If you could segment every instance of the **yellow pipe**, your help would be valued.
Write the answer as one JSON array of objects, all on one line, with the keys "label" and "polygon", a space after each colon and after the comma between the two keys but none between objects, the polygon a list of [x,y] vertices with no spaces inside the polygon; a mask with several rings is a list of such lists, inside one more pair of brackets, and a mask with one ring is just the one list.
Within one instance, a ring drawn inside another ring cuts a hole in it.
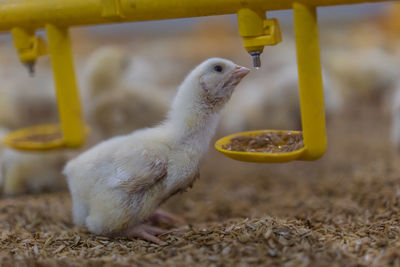
[{"label": "yellow pipe", "polygon": [[[96,24],[129,21],[141,21],[203,16],[231,14],[237,13],[240,9],[247,8],[264,11],[272,10],[291,9],[293,5],[296,1],[292,0],[202,0],[200,1],[188,0],[81,0],[4,0],[0,2],[0,31],[6,31],[16,27],[31,28],[33,29],[44,28],[47,23],[63,26],[70,26]],[[384,2],[384,0],[303,0],[302,3],[311,6],[322,6],[365,3],[368,2]]]},{"label": "yellow pipe", "polygon": [[46,28],[49,50],[51,61],[56,92],[64,144],[69,147],[78,147],[83,144],[85,136],[85,132],[78,90],[76,83],[69,33],[67,28],[60,27],[47,23]]},{"label": "yellow pipe", "polygon": [[301,114],[303,137],[306,150],[300,159],[307,160],[314,160],[322,156],[326,149],[326,135],[324,107],[323,87],[321,69],[316,10],[317,8],[298,3],[294,3],[293,7],[294,11],[294,23],[297,57],[298,70]]}]

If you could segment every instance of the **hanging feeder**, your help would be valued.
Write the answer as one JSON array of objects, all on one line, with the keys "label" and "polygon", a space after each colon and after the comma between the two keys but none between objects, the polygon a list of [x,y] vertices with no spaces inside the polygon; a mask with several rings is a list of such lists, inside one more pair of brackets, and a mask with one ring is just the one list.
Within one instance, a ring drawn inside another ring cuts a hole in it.
[{"label": "hanging feeder", "polygon": [[[290,152],[276,153],[231,151],[224,148],[232,139],[240,136],[259,135],[265,133],[274,133],[278,130],[261,130],[234,134],[220,139],[216,142],[215,147],[218,151],[231,158],[237,160],[251,162],[268,162],[272,163],[283,162],[287,162],[295,160],[314,160],[320,158],[324,153],[326,149],[326,141],[325,116],[323,90],[318,34],[318,29],[316,12],[316,8],[296,3],[293,5],[294,15],[294,21],[298,71],[299,77],[300,102],[303,140],[304,146],[297,150]],[[279,130],[280,134],[301,133],[294,131],[287,131]]]},{"label": "hanging feeder", "polygon": [[[9,134],[3,139],[3,143],[11,148],[25,150],[46,150],[66,147],[73,148],[80,147],[84,142],[85,137],[88,133],[88,128],[84,126],[79,95],[76,83],[69,35],[67,29],[50,24],[45,25],[47,35],[52,67],[60,118],[60,124],[54,124],[34,126],[20,129]],[[20,60],[27,66],[30,72],[34,72],[34,64],[38,57],[47,53],[47,49],[44,42],[41,38],[36,36],[33,30],[16,27],[11,29],[15,47],[19,55]]]}]

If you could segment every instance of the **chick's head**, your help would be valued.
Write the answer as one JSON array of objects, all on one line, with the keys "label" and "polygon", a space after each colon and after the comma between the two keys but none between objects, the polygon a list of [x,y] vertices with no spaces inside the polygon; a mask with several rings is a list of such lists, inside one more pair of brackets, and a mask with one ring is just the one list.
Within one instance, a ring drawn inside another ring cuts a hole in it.
[{"label": "chick's head", "polygon": [[247,68],[237,65],[231,61],[219,58],[211,58],[202,63],[199,67],[199,79],[200,89],[205,96],[204,100],[209,103],[216,105],[219,103],[225,103],[229,99],[233,92],[235,88],[244,76],[246,76],[251,71]]}]

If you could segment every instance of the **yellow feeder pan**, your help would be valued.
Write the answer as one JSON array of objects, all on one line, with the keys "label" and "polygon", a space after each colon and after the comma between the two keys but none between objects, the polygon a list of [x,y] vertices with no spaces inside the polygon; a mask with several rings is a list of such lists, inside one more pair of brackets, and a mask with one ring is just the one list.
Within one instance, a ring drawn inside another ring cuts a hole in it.
[{"label": "yellow feeder pan", "polygon": [[3,143],[8,146],[16,149],[39,150],[37,149],[43,150],[57,148],[63,145],[63,138],[60,125],[56,124],[54,125],[46,125],[34,126],[21,129],[15,131],[6,136],[3,140]]},{"label": "yellow feeder pan", "polygon": [[294,131],[272,130],[261,130],[257,131],[251,131],[233,134],[222,138],[217,141],[215,145],[216,149],[230,158],[241,161],[252,162],[260,162],[279,163],[292,161],[300,158],[306,150],[304,146],[300,149],[295,151],[290,152],[274,153],[252,152],[243,152],[228,150],[223,148],[234,138],[241,136],[254,136],[265,133],[276,133],[289,134],[287,133],[296,134],[301,133],[301,131]]},{"label": "yellow feeder pan", "polygon": [[225,155],[236,160],[250,162],[259,162],[272,163],[287,162],[295,160],[315,160],[321,157],[324,153],[326,149],[326,135],[323,90],[318,35],[318,30],[316,12],[316,8],[297,3],[293,3],[294,17],[294,22],[299,80],[300,100],[301,113],[303,133],[303,140],[304,146],[300,149],[292,152],[276,153],[245,152],[233,151],[227,150],[223,148],[233,137],[254,135],[271,132],[294,133],[300,133],[297,131],[261,130],[234,134],[220,139],[215,144],[216,149]]},{"label": "yellow feeder pan", "polygon": [[[3,139],[3,143],[7,146],[11,147],[15,149],[26,150],[49,150],[58,148],[63,147],[67,147],[65,140],[62,133],[61,126],[58,124],[49,124],[47,125],[41,125],[28,127],[16,130],[8,135]],[[85,130],[85,135],[88,135],[90,129],[86,127]]]}]

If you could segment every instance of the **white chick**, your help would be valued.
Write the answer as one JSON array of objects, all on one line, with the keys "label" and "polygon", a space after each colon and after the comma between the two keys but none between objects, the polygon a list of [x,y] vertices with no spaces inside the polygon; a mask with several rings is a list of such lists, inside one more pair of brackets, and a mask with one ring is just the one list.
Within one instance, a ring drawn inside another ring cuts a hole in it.
[{"label": "white chick", "polygon": [[250,70],[239,66],[230,61],[218,58],[213,58],[207,60],[194,69],[185,79],[179,88],[166,120],[157,127],[139,130],[128,135],[116,137],[101,143],[67,163],[64,170],[72,197],[73,205],[73,218],[76,225],[87,226],[90,231],[96,234],[138,237],[158,243],[162,242],[154,234],[159,234],[161,230],[144,224],[160,205],[173,195],[190,187],[199,175],[199,163],[208,149],[210,140],[214,134],[219,118],[219,111],[229,99],[235,87]]},{"label": "white chick", "polygon": [[[293,63],[280,69],[268,76],[261,76],[244,82],[239,89],[222,113],[219,133],[224,135],[248,130],[267,129],[280,129],[301,130],[301,117],[299,97],[297,65]],[[326,115],[328,117],[339,112],[342,106],[342,100],[341,96],[335,87],[335,83],[325,71],[324,74],[324,92]]]},{"label": "white chick", "polygon": [[136,129],[151,126],[165,118],[165,115],[168,109],[169,98],[161,99],[151,94],[121,88],[108,95],[106,94],[97,98],[94,102],[90,104],[89,116],[88,121],[91,127],[101,140],[117,135],[129,133]]},{"label": "white chick", "polygon": [[90,97],[95,97],[107,92],[112,88],[114,88],[117,86],[129,64],[129,55],[123,50],[117,47],[111,46],[107,46],[96,50],[89,58],[84,70],[85,75],[85,83],[84,87]]},{"label": "white chick", "polygon": [[37,193],[45,191],[59,191],[67,188],[65,180],[62,174],[62,169],[67,160],[71,158],[71,154],[64,151],[42,152],[37,152],[19,151],[7,148],[5,148],[2,153],[0,164],[2,193],[7,196],[16,195],[27,193]]},{"label": "white chick", "polygon": [[102,140],[120,134],[126,134],[136,129],[150,126],[164,119],[172,98],[172,94],[167,91],[159,90],[155,85],[146,86],[146,79],[137,80],[138,76],[133,74],[140,73],[137,64],[128,64],[136,61],[130,59],[129,55],[120,49],[113,47],[105,47],[98,50],[90,57],[89,62],[86,68],[86,83],[88,104],[86,106],[85,115],[89,124],[97,136],[94,138]]}]

